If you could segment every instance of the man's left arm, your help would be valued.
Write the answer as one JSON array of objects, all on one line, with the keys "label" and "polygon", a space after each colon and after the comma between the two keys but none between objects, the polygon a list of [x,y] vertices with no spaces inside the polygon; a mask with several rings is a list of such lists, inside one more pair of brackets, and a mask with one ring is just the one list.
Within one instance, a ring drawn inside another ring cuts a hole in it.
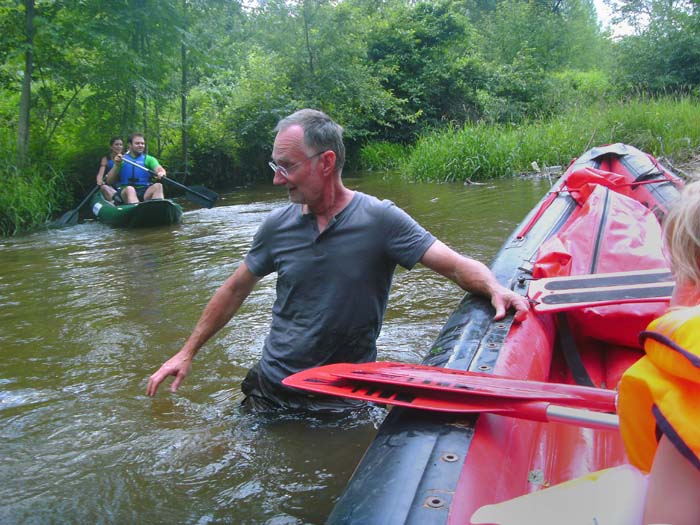
[{"label": "man's left arm", "polygon": [[519,321],[524,319],[530,307],[526,298],[501,285],[487,266],[480,262],[457,253],[437,239],[424,254],[420,262],[434,271],[450,279],[466,291],[488,297],[496,310],[494,320],[502,319],[509,308],[514,308],[516,312],[515,318]]}]

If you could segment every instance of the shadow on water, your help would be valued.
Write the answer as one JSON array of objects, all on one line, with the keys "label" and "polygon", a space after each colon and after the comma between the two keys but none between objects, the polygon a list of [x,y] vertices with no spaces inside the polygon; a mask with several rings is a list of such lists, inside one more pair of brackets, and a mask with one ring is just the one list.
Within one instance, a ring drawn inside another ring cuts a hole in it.
[{"label": "shadow on water", "polygon": [[[273,275],[262,280],[235,319],[204,347],[178,394],[171,394],[166,383],[153,400],[144,395],[147,379],[185,340],[212,294],[243,259],[255,230],[269,211],[286,203],[285,191],[268,187],[245,189],[225,196],[214,209],[187,209],[182,226],[120,232],[94,222],[0,241],[0,453],[4,459],[0,475],[0,523],[257,523],[284,524],[323,523],[386,412],[378,408],[333,418],[306,414],[252,415],[241,410],[239,386],[248,368],[257,361],[269,323],[275,283]],[[549,187],[540,181],[498,181],[485,186],[407,184],[371,176],[347,179],[349,187],[395,201],[441,239],[462,252],[488,263],[506,236]],[[462,295],[454,285],[420,267],[397,271],[379,347],[379,359],[419,362]]]}]

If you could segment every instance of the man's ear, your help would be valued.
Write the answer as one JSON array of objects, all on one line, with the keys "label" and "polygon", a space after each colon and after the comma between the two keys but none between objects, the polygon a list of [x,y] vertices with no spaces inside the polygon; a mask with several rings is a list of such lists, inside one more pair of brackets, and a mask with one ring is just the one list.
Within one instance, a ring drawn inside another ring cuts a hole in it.
[{"label": "man's ear", "polygon": [[322,168],[324,176],[331,175],[336,172],[335,171],[336,155],[334,151],[328,150],[319,156],[322,164]]}]

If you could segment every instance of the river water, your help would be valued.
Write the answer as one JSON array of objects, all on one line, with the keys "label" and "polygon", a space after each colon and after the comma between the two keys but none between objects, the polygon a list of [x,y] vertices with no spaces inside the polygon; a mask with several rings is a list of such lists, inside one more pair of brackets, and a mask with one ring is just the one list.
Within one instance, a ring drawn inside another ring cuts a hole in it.
[{"label": "river water", "polygon": [[[0,241],[0,523],[179,523],[290,524],[323,523],[386,413],[378,408],[336,417],[291,414],[261,417],[241,411],[239,386],[248,368],[258,360],[274,299],[274,275],[263,279],[236,316],[198,355],[190,373],[176,395],[163,385],[154,399],[144,396],[148,376],[185,341],[209,298],[241,261],[258,226],[269,211],[286,203],[286,191],[268,185],[242,189],[225,194],[214,209],[187,209],[182,225],[146,230],[115,230],[95,222]],[[393,200],[451,247],[488,263],[514,227],[549,188],[548,180],[502,180],[476,186],[401,183],[374,175],[346,179],[348,187]],[[463,293],[453,284],[419,265],[413,271],[397,271],[379,344],[379,359],[419,363]]]}]

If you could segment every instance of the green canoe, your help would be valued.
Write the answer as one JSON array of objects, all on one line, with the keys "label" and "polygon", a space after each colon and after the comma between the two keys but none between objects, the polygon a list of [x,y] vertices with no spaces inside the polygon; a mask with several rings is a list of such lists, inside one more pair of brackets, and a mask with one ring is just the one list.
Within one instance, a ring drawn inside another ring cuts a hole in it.
[{"label": "green canoe", "polygon": [[100,191],[97,191],[91,202],[92,213],[99,221],[112,226],[132,228],[170,225],[181,221],[183,212],[179,205],[168,199],[158,199],[141,202],[137,204],[127,204],[117,205],[105,200]]}]

